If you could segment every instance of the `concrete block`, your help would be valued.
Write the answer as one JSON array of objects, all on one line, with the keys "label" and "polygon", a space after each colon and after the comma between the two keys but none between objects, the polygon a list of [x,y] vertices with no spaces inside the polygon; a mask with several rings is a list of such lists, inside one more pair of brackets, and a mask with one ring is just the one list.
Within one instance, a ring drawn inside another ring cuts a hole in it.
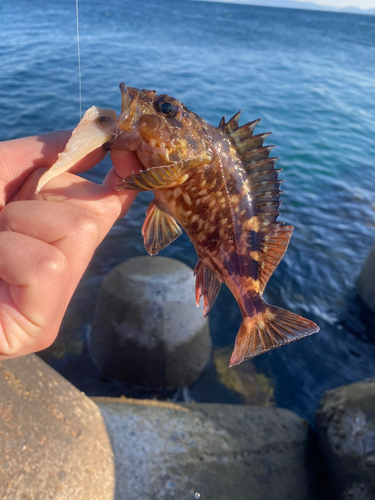
[{"label": "concrete block", "polygon": [[116,267],[103,279],[89,340],[90,351],[95,361],[105,374],[122,381],[154,388],[163,388],[172,386],[187,385],[197,379],[209,360],[211,348],[208,321],[203,318],[202,308],[197,308],[195,302],[193,270],[178,260],[161,257],[146,257],[135,257]]}]

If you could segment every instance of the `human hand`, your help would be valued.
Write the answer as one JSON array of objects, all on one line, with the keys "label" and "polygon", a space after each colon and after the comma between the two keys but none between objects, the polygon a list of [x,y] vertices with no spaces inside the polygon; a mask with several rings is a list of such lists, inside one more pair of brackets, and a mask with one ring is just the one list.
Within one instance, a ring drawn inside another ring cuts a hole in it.
[{"label": "human hand", "polygon": [[[135,153],[116,150],[110,152],[114,167],[107,175],[101,186],[70,173],[65,173],[47,183],[38,195],[34,194],[38,180],[44,171],[56,161],[58,152],[63,150],[71,132],[63,131],[49,134],[0,143],[0,360],[19,356],[38,351],[49,346],[54,340],[71,297],[95,250],[116,220],[127,212],[136,195],[134,191],[116,191],[116,184],[119,179],[139,171],[142,167]],[[71,172],[82,172],[91,168],[105,156],[105,151],[101,147],[76,164]]]}]

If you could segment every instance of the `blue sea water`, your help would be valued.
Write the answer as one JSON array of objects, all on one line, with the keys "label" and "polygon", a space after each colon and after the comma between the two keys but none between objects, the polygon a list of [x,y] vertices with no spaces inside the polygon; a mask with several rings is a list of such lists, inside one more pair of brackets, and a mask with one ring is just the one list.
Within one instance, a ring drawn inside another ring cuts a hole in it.
[{"label": "blue sea water", "polygon": [[[254,359],[255,367],[272,381],[277,404],[311,419],[323,390],[375,375],[374,321],[360,303],[353,290],[362,265],[375,238],[375,17],[367,16],[182,0],[144,0],[137,2],[126,0],[80,0],[80,32],[82,67],[82,109],[95,105],[120,109],[118,84],[122,81],[132,86],[152,89],[175,96],[211,123],[217,124],[224,113],[228,117],[242,108],[242,124],[260,117],[259,132],[273,132],[267,144],[276,144],[275,154],[281,157],[278,165],[285,180],[281,220],[296,227],[288,252],[271,279],[265,295],[270,302],[309,317],[320,325],[321,333]],[[75,1],[3,0],[0,6],[0,139],[4,140],[75,126],[79,118]],[[98,287],[104,274],[126,258],[145,254],[140,231],[149,195],[138,196],[128,217],[118,222],[97,252],[72,301],[71,308],[79,314],[83,322],[89,324]],[[240,321],[240,313],[229,291],[223,288],[210,316],[214,348],[232,346]],[[211,366],[191,391],[194,398],[207,401],[228,401],[228,393],[219,390]],[[160,254],[180,259],[194,268],[196,255],[187,237],[183,235]],[[64,364],[60,370],[83,389],[95,393],[98,387],[84,383],[85,374],[78,376]],[[99,183],[110,166],[106,160],[87,175]]]}]

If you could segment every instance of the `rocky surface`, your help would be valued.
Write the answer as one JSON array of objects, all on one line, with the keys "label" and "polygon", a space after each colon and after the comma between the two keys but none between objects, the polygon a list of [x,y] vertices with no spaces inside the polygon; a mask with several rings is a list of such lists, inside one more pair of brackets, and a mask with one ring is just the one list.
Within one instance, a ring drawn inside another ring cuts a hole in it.
[{"label": "rocky surface", "polygon": [[375,380],[348,385],[326,392],[317,415],[317,431],[331,490],[330,498],[337,500],[375,500]]},{"label": "rocky surface", "polygon": [[232,347],[226,347],[213,350],[213,360],[218,377],[221,384],[231,391],[240,395],[243,402],[247,404],[270,407],[275,405],[274,396],[274,389],[270,380],[262,373],[258,373],[252,359],[231,368],[229,368],[230,359],[232,354]]},{"label": "rocky surface", "polygon": [[0,500],[113,500],[115,482],[113,456],[110,443],[103,419],[96,405],[35,355],[30,355],[25,357],[0,362]]},{"label": "rocky surface", "polygon": [[203,317],[202,308],[197,308],[195,302],[193,270],[177,260],[163,257],[136,257],[121,264],[112,270],[103,280],[89,341],[90,353],[105,374],[122,381],[157,388],[190,384],[196,380],[209,360],[211,345],[208,323]]},{"label": "rocky surface", "polygon": [[246,406],[211,404],[191,404],[177,405],[152,401],[138,401],[122,399],[95,398],[105,419],[115,455],[116,475],[116,487],[115,500],[192,500],[196,498],[207,500],[309,500],[317,498],[313,490],[316,480],[313,476],[309,443],[309,427],[298,416],[288,410]]},{"label": "rocky surface", "polygon": [[375,245],[373,245],[361,271],[361,273],[357,283],[357,289],[358,293],[361,298],[370,309],[375,313]]}]

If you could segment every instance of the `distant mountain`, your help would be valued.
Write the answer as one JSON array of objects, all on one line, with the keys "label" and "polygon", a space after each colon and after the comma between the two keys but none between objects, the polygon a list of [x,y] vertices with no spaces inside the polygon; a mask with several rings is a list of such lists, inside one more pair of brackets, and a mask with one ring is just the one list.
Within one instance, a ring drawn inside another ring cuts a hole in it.
[{"label": "distant mountain", "polygon": [[375,15],[375,9],[362,9],[354,6],[350,6],[342,8],[338,8],[334,7],[316,4],[312,2],[308,2],[292,0],[195,0],[198,1],[215,1],[227,3],[231,3],[262,6],[267,7],[291,8],[295,9],[310,10],[315,10],[335,12],[352,13],[356,14]]}]

